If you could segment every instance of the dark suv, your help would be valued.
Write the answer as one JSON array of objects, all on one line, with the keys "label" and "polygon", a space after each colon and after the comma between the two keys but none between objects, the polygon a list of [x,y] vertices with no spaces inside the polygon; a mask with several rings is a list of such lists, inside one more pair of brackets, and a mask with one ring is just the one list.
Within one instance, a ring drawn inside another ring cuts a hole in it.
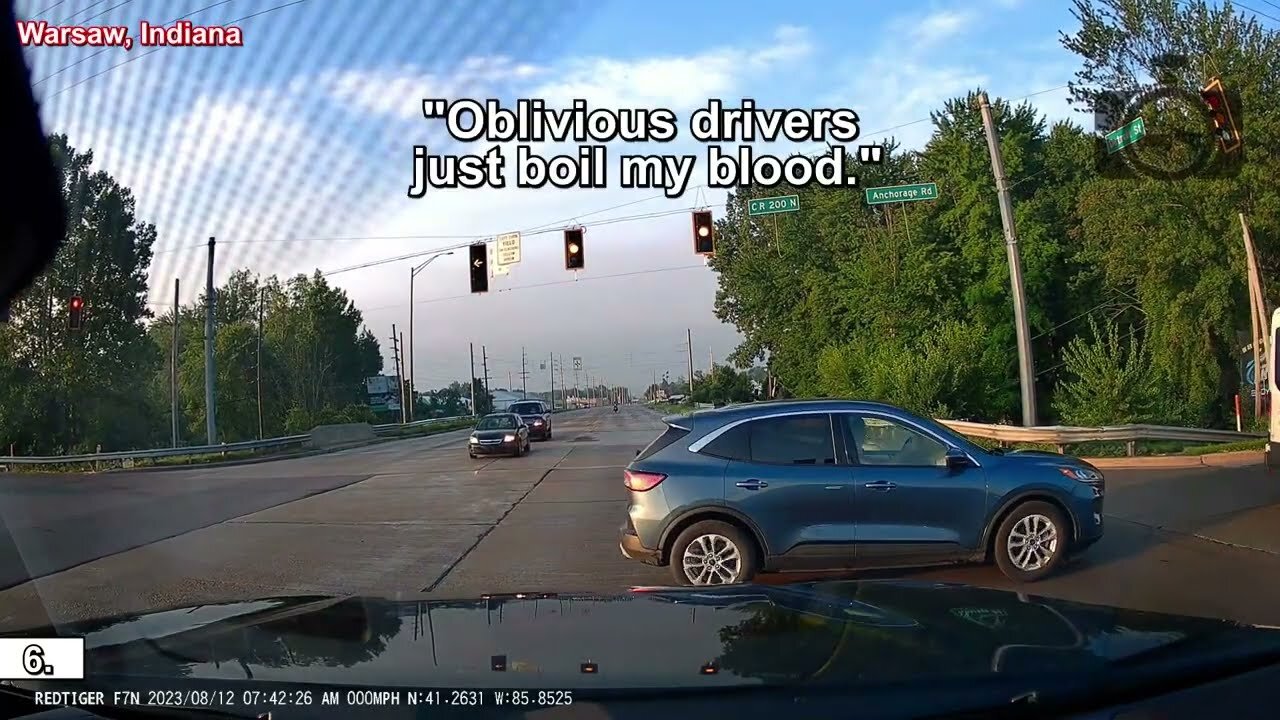
[{"label": "dark suv", "polygon": [[538,440],[552,440],[551,413],[542,401],[523,400],[510,404],[508,412],[520,415],[529,429],[530,438]]},{"label": "dark suv", "polygon": [[630,501],[619,544],[623,556],[657,565],[669,565],[676,581],[686,586],[746,582],[760,571],[853,569],[867,567],[900,567],[993,560],[1012,580],[1037,581],[1055,570],[1069,553],[1079,552],[1101,538],[1104,477],[1096,468],[1078,458],[1035,451],[989,452],[937,422],[879,403],[822,400],[753,403],[664,418],[668,429],[635,457],[624,473]]}]

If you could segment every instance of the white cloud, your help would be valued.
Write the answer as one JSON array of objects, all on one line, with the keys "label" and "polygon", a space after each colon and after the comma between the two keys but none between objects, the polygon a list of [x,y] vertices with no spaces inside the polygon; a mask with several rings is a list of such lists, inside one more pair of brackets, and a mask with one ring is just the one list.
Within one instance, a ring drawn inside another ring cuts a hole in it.
[{"label": "white cloud", "polygon": [[976,14],[968,10],[958,11],[944,10],[929,14],[921,18],[904,19],[900,22],[909,28],[908,33],[911,45],[917,50],[924,46],[931,46],[955,36],[970,27],[976,18]]},{"label": "white cloud", "polygon": [[723,47],[687,56],[667,56],[628,61],[605,58],[588,58],[573,60],[555,72],[556,80],[533,87],[531,96],[543,98],[555,105],[568,105],[575,99],[585,99],[592,107],[664,107],[678,112],[700,106],[710,97],[723,96],[739,90],[749,74],[769,70],[806,57],[814,50],[804,27],[783,26],[776,30],[771,44],[759,49]]},{"label": "white cloud", "polygon": [[415,65],[373,69],[329,71],[314,79],[296,79],[292,86],[299,88],[314,84],[329,94],[335,102],[366,114],[409,120],[422,119],[422,98],[457,99],[463,97],[482,97],[505,83],[530,80],[545,71],[532,64],[517,62],[505,56],[468,58],[447,73],[431,73]]}]

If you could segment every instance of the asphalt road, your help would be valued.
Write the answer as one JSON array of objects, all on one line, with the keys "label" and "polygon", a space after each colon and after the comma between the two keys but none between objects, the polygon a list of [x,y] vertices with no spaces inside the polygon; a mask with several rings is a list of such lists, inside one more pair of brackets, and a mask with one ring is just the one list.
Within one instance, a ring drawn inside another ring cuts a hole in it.
[{"label": "asphalt road", "polygon": [[[662,428],[657,415],[636,405],[615,414],[608,408],[556,416],[555,440],[537,444],[526,457],[470,461],[460,433],[389,443],[320,456],[233,467],[63,476],[0,476],[0,512],[15,536],[9,551],[0,553],[0,631],[59,621],[279,594],[352,593],[400,597],[465,597],[502,591],[615,592],[632,585],[669,583],[666,571],[627,561],[617,551],[616,532],[626,505],[620,470]],[[1107,533],[1101,542],[1059,575],[1022,590],[1074,600],[1280,625],[1280,480],[1254,467],[1108,472]],[[1013,588],[993,567],[961,567],[901,573],[913,577]],[[802,576],[762,577],[763,582],[786,582]]]}]

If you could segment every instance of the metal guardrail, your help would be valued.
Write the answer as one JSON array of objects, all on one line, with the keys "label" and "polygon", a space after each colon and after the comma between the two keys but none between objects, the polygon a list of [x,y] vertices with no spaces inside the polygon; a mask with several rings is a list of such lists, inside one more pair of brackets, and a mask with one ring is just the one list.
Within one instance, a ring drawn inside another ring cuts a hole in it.
[{"label": "metal guardrail", "polygon": [[201,455],[252,450],[273,449],[303,444],[309,438],[310,434],[303,434],[276,438],[210,445],[146,450],[137,450],[52,456],[0,456],[0,466],[13,465],[71,464],[149,458],[158,458]]},{"label": "metal guardrail", "polygon": [[[1095,427],[1049,426],[1025,427],[939,419],[938,422],[963,435],[984,438],[1007,443],[1025,443],[1054,445],[1061,449],[1066,446],[1089,442],[1124,442],[1130,444],[1130,452],[1134,451],[1131,443],[1142,440],[1164,440],[1189,442],[1222,443],[1266,439],[1268,434],[1239,432],[1227,430],[1139,424]],[[696,403],[696,409],[711,408],[712,404]],[[666,403],[657,402],[658,407]]]},{"label": "metal guardrail", "polygon": [[[144,450],[135,450],[51,456],[0,456],[0,470],[9,465],[54,465],[108,462],[204,455],[232,452],[276,449],[302,445],[312,436],[308,433],[276,438],[210,445]],[[376,435],[387,435],[403,429],[421,427],[453,421],[471,419],[471,414],[441,418],[432,418],[406,423],[379,424],[371,426]],[[559,408],[556,413],[568,411]]]},{"label": "metal guardrail", "polygon": [[1096,441],[1113,442],[1134,442],[1140,440],[1163,440],[1212,443],[1264,439],[1266,434],[1246,433],[1224,430],[1138,424],[1096,427],[1046,426],[1026,427],[947,420],[937,421],[964,435],[984,438],[1005,442],[1052,444],[1062,446]]},{"label": "metal guardrail", "polygon": [[474,416],[468,415],[439,418],[432,418],[404,423],[394,423],[375,425],[372,426],[375,433],[380,434],[400,429],[428,426],[434,424],[465,419],[469,419]]}]

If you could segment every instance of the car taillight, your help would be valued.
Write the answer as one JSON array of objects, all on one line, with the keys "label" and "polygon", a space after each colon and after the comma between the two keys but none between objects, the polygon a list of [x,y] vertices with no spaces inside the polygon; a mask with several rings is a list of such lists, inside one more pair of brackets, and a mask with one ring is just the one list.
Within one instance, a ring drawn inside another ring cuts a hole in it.
[{"label": "car taillight", "polygon": [[628,470],[624,470],[624,484],[630,490],[640,492],[647,491],[655,487],[667,477],[665,474],[643,472]]}]

